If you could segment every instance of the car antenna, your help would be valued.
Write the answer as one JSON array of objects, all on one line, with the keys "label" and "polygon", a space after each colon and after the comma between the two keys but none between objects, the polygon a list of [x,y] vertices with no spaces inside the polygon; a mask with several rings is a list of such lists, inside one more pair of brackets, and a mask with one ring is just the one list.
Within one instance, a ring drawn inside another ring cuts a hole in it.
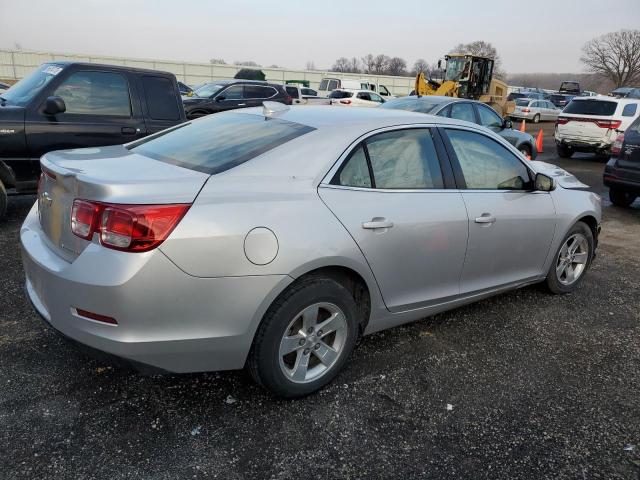
[{"label": "car antenna", "polygon": [[278,102],[270,101],[264,101],[263,104],[263,115],[265,118],[265,120],[276,116],[288,111],[290,107],[287,105]]}]

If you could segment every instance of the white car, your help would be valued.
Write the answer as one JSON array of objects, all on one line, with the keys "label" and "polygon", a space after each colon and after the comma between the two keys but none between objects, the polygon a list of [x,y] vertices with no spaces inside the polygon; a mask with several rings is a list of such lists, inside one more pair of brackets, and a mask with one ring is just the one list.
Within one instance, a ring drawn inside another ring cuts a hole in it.
[{"label": "white car", "polygon": [[369,90],[347,89],[337,89],[328,94],[332,105],[345,106],[377,107],[386,101],[381,96],[374,92]]},{"label": "white car", "polygon": [[564,109],[556,121],[555,138],[558,154],[561,158],[570,158],[574,152],[593,152],[600,156],[608,155],[611,147],[619,133],[624,132],[627,128],[640,114],[640,99],[601,97],[574,97]]},{"label": "white car", "polygon": [[365,79],[358,80],[348,79],[343,79],[330,77],[326,77],[321,80],[318,90],[318,95],[326,97],[333,91],[337,89],[343,89],[352,90],[362,89],[375,92],[384,98],[387,99],[395,98],[385,85],[372,83]]},{"label": "white car", "polygon": [[547,120],[555,121],[561,112],[561,109],[557,108],[551,101],[528,98],[519,98],[515,100],[515,110],[509,115],[513,118],[531,120],[535,123]]}]

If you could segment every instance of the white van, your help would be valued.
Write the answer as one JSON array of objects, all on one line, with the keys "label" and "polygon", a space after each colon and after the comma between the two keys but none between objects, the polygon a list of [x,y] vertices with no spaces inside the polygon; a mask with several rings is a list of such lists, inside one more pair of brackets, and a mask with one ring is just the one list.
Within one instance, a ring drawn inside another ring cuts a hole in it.
[{"label": "white van", "polygon": [[386,100],[393,98],[395,98],[385,85],[372,83],[365,79],[358,80],[348,79],[342,79],[335,77],[326,77],[321,80],[318,90],[318,96],[327,97],[331,91],[338,89],[357,90],[368,90],[376,92]]},{"label": "white van", "polygon": [[570,158],[574,152],[594,152],[598,155],[608,155],[612,144],[620,133],[624,132],[633,121],[640,116],[640,99],[620,98],[599,96],[595,97],[574,97],[556,120],[555,138],[558,154],[561,158]]}]

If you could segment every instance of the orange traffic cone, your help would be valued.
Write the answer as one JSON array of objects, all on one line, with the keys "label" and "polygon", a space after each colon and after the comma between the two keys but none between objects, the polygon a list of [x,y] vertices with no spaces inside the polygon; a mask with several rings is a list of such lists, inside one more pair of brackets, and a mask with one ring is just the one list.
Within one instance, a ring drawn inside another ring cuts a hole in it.
[{"label": "orange traffic cone", "polygon": [[536,141],[536,146],[538,153],[542,153],[543,151],[543,131],[542,127],[539,131]]},{"label": "orange traffic cone", "polygon": [[521,132],[525,132],[525,119],[522,119],[522,120],[519,131]]}]

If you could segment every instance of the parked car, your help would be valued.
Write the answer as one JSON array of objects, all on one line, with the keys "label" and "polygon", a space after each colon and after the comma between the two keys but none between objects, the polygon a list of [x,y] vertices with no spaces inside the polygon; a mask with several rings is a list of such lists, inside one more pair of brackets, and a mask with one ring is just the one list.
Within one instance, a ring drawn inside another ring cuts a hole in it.
[{"label": "parked car", "polygon": [[325,97],[321,97],[317,96],[317,91],[303,86],[290,84],[285,84],[284,88],[286,92],[292,99],[292,105],[330,105],[331,100]]},{"label": "parked car", "polygon": [[631,98],[640,99],[640,88],[626,87],[621,87],[612,91],[609,95],[619,98]]},{"label": "parked car", "polygon": [[190,372],[244,368],[263,386],[285,398],[310,394],[330,382],[347,362],[359,336],[413,321],[524,285],[544,282],[553,293],[573,292],[581,283],[595,253],[601,216],[600,200],[571,175],[550,164],[525,161],[514,147],[488,129],[466,122],[387,109],[291,108],[268,102],[267,107],[222,113],[191,122],[162,135],[123,146],[48,153],[42,157],[43,179],[38,200],[26,218],[20,232],[28,297],[47,324],[73,340],[140,365],[172,372]]},{"label": "parked car", "polygon": [[141,138],[180,123],[186,120],[175,76],[170,73],[109,65],[66,62],[53,62],[44,64],[0,95],[0,218],[4,213],[7,203],[7,188],[15,188],[17,193],[31,193],[35,191],[40,173],[39,157],[52,150],[120,144]]},{"label": "parked car", "polygon": [[605,167],[603,179],[605,185],[609,187],[609,198],[614,205],[625,207],[629,207],[640,194],[640,116],[624,132],[619,134],[611,148],[611,157]]},{"label": "parked car", "polygon": [[386,99],[395,98],[388,88],[385,85],[372,83],[367,80],[355,80],[326,77],[321,80],[318,91],[319,96],[329,96],[330,92],[337,89],[360,90],[367,90],[375,92]]},{"label": "parked car", "polygon": [[213,113],[229,110],[259,106],[266,100],[284,103],[288,105],[292,105],[292,97],[285,92],[283,85],[261,81],[247,80],[222,80],[205,84],[196,90],[194,96],[183,99],[184,108],[188,119],[195,119]]},{"label": "parked car", "polygon": [[574,152],[590,152],[600,156],[608,156],[611,146],[620,132],[624,132],[629,125],[640,115],[640,100],[621,98],[601,97],[575,97],[559,116],[556,122],[555,137],[558,155],[563,158],[570,158]]},{"label": "parked car", "polygon": [[0,93],[1,93],[9,89],[10,87],[11,86],[5,83],[1,82],[0,83]]},{"label": "parked car", "polygon": [[390,109],[400,109],[458,119],[482,125],[497,133],[514,146],[527,158],[535,159],[537,155],[536,142],[530,134],[513,129],[512,120],[502,118],[490,107],[482,102],[441,96],[406,96],[385,103],[381,108]]},{"label": "parked car", "polygon": [[532,120],[534,124],[543,121],[555,121],[562,110],[558,108],[551,102],[546,100],[538,100],[526,98],[515,99],[515,110],[509,115],[515,119],[521,119]]},{"label": "parked car", "polygon": [[180,92],[182,96],[191,96],[194,94],[194,90],[183,82],[178,81],[178,85]]},{"label": "parked car", "polygon": [[585,96],[589,97],[592,96],[596,96],[600,95],[598,93],[593,91],[584,90],[581,92],[581,96]]},{"label": "parked car", "polygon": [[374,92],[368,90],[350,89],[336,89],[330,93],[328,97],[331,101],[331,105],[344,106],[373,107],[377,107],[384,103],[385,101],[382,97]]},{"label": "parked car", "polygon": [[542,93],[533,91],[521,91],[515,92],[510,93],[507,97],[507,101],[513,101],[520,98],[538,99],[543,100],[550,98],[550,95],[546,93]]},{"label": "parked car", "polygon": [[560,108],[564,108],[573,98],[582,94],[581,88],[579,83],[574,81],[563,81],[557,93],[553,94],[549,98],[554,105]]}]

